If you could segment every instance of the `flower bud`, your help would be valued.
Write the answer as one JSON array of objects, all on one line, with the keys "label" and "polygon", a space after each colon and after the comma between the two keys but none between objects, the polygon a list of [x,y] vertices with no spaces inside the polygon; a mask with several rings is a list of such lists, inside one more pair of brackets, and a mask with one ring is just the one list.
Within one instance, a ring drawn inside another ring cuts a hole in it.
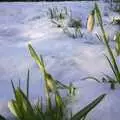
[{"label": "flower bud", "polygon": [[92,31],[94,27],[95,22],[94,15],[94,11],[92,11],[92,12],[88,17],[87,25],[87,29],[89,32],[93,32]]}]

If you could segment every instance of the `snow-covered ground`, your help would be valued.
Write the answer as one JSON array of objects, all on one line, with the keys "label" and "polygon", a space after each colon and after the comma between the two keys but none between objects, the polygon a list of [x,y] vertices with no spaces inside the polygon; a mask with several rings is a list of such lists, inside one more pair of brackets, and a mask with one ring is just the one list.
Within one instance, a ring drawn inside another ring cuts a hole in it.
[{"label": "snow-covered ground", "polygon": [[[13,98],[13,93],[10,81],[12,79],[17,85],[19,78],[23,87],[25,87],[27,73],[28,67],[30,70],[30,93],[32,99],[36,99],[38,95],[43,97],[43,84],[42,79],[37,66],[30,56],[27,46],[30,41],[35,49],[42,55],[45,61],[47,69],[56,79],[66,84],[72,82],[78,89],[75,98],[75,102],[71,103],[74,114],[76,112],[89,103],[98,96],[103,93],[107,93],[107,95],[103,101],[87,116],[89,120],[120,120],[120,85],[115,90],[111,90],[108,84],[100,84],[95,81],[89,80],[84,81],[80,79],[88,76],[94,76],[100,78],[102,77],[104,73],[112,75],[112,73],[106,60],[103,54],[107,54],[106,50],[101,42],[96,37],[95,33],[100,31],[97,25],[92,33],[88,33],[85,26],[87,20],[87,16],[94,6],[94,2],[86,2],[56,2],[50,3],[44,2],[34,3],[0,3],[0,113],[8,117],[10,115],[7,108],[7,102]],[[66,6],[67,8],[72,10],[74,18],[81,18],[83,26],[82,30],[81,30],[84,34],[82,38],[73,39],[64,34],[61,28],[58,28],[54,25],[51,22],[47,15],[48,8],[51,7],[62,7]],[[110,24],[111,18],[118,15],[109,10],[109,5],[99,1],[99,5],[102,11],[103,19],[105,24],[105,28],[111,40],[112,40],[115,33],[120,30],[119,26],[114,26]]]}]

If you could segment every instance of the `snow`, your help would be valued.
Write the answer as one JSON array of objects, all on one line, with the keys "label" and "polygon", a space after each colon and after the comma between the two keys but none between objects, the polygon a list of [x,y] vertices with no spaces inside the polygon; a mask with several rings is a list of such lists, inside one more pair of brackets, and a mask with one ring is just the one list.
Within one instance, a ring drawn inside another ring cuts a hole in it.
[{"label": "snow", "polygon": [[[28,67],[30,70],[30,91],[31,99],[36,99],[38,95],[43,97],[43,82],[37,66],[30,56],[27,46],[30,41],[33,46],[37,51],[37,52],[43,56],[48,71],[58,80],[68,85],[71,81],[78,89],[75,98],[74,97],[75,102],[71,103],[70,108],[72,105],[73,114],[89,103],[98,96],[103,93],[107,93],[107,95],[103,101],[93,110],[88,114],[88,119],[97,120],[119,120],[120,108],[119,94],[120,90],[119,85],[115,90],[111,90],[109,84],[100,84],[95,81],[91,80],[87,80],[83,81],[82,78],[89,76],[94,76],[101,79],[104,73],[112,75],[112,71],[111,71],[106,59],[105,60],[104,54],[107,54],[106,50],[101,42],[97,38],[95,33],[101,31],[97,25],[92,33],[87,33],[86,26],[87,16],[94,6],[94,2],[81,2],[53,2],[23,3],[24,2],[14,3],[16,2],[10,3],[4,2],[0,4],[0,57],[1,55],[0,62],[0,113],[10,118],[10,114],[7,107],[7,102],[13,98],[13,94],[11,85],[10,80],[12,79],[17,85],[20,78],[22,87],[25,88],[26,79]],[[81,30],[83,34],[84,33],[82,38],[73,39],[64,34],[61,28],[58,28],[54,25],[51,22],[47,15],[48,8],[51,7],[57,7],[55,6],[62,7],[66,6],[67,8],[72,10],[72,15],[76,18],[82,18],[83,29]],[[117,16],[117,13],[113,13],[109,8],[109,6],[107,3],[99,2],[99,5],[102,11],[103,18],[105,25],[106,30],[109,35],[110,39],[113,40],[114,34],[120,29],[119,26],[114,26],[110,24],[112,17]],[[111,44],[114,43],[111,40]]]}]

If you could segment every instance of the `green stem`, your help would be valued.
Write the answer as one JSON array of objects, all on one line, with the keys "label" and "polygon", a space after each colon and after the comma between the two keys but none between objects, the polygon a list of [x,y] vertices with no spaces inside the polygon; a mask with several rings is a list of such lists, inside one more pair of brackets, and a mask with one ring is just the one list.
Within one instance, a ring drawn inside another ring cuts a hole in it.
[{"label": "green stem", "polygon": [[112,51],[108,42],[108,40],[106,36],[105,31],[103,27],[103,24],[102,24],[100,25],[101,29],[103,35],[104,43],[106,46],[110,57],[113,64],[114,68],[115,71],[117,76],[116,77],[116,78],[120,84],[120,82],[119,77],[120,79],[120,73],[115,59]]},{"label": "green stem", "polygon": [[103,41],[105,45],[107,48],[109,55],[111,59],[111,60],[115,73],[116,80],[120,83],[120,79],[118,78],[120,78],[120,74],[117,63],[116,62],[116,61],[111,48],[108,42],[109,42],[109,41],[105,33],[104,26],[103,28],[103,23],[100,11],[96,3],[95,4],[95,8],[94,9],[96,12],[96,16],[98,20],[98,22],[100,26],[103,36]]}]

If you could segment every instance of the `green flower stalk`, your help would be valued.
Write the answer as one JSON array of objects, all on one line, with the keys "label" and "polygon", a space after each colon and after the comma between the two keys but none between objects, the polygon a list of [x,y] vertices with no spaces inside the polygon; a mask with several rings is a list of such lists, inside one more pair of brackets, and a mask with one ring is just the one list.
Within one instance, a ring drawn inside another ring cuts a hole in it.
[{"label": "green flower stalk", "polygon": [[[109,44],[109,38],[108,38],[104,29],[103,21],[102,18],[101,13],[97,4],[95,2],[95,6],[93,10],[95,12],[93,12],[95,16],[97,19],[97,21],[101,29],[102,35],[102,37],[100,37],[100,41],[102,39],[105,46],[106,47],[109,54],[109,57],[105,56],[114,74],[115,78],[116,79],[114,79],[107,75],[107,77],[105,74],[106,80],[106,81],[110,83],[111,85],[111,89],[114,89],[115,88],[115,84],[118,83],[120,84],[120,72],[117,64],[116,59]],[[116,46],[117,51],[118,50],[118,46]],[[92,26],[90,30],[92,30],[93,27]],[[96,79],[95,77],[94,81]],[[88,22],[89,24],[89,21]],[[88,29],[89,31],[89,28]]]}]

